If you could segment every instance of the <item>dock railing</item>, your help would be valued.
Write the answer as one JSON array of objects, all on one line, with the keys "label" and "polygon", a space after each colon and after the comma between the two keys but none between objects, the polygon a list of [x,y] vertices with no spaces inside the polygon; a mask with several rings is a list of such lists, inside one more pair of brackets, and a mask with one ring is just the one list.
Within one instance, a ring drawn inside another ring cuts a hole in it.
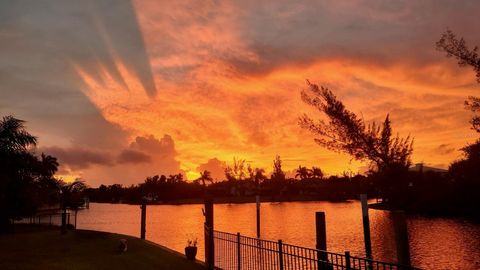
[{"label": "dock railing", "polygon": [[349,252],[341,253],[337,253],[314,249],[283,243],[281,240],[275,241],[266,240],[244,236],[239,233],[235,234],[213,230],[213,235],[206,234],[213,238],[214,250],[214,263],[215,269],[236,270],[246,269],[273,270],[299,269],[312,270],[418,270],[418,268],[391,263],[378,261],[366,258],[351,256]]}]

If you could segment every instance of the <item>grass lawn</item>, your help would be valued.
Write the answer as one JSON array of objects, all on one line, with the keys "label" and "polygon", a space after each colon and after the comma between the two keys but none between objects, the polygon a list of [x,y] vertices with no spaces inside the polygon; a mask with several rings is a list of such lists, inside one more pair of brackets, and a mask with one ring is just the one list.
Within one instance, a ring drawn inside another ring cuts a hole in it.
[{"label": "grass lawn", "polygon": [[[18,232],[14,234],[0,235],[0,269],[4,270],[11,269],[105,269],[133,269],[137,270],[150,269],[206,269],[201,265],[187,260],[179,254],[174,253],[153,243],[129,236],[84,230],[70,231],[63,236],[58,229],[53,229],[30,232]],[[121,253],[118,249],[119,239],[128,239],[128,251]]]}]

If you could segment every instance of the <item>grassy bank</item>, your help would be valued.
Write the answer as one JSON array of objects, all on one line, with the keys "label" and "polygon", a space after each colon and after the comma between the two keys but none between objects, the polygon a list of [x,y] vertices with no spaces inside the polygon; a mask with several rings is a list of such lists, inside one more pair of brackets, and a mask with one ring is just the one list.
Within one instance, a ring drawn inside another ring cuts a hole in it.
[{"label": "grassy bank", "polygon": [[[70,231],[65,235],[61,235],[60,230],[49,230],[36,231],[18,231],[14,234],[0,235],[0,269],[4,270],[11,269],[116,269],[133,269],[137,270],[144,269],[204,269],[202,265],[187,260],[182,256],[150,242],[129,236],[84,230]],[[125,253],[118,250],[119,240],[123,238],[128,240],[128,249]]]}]

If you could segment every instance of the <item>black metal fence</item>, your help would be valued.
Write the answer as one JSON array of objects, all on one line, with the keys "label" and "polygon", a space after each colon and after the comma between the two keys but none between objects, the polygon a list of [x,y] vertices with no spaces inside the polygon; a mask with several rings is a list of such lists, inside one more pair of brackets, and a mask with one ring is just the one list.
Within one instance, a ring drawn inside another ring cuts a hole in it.
[{"label": "black metal fence", "polygon": [[262,270],[277,269],[283,270],[290,269],[321,270],[415,270],[419,268],[383,262],[352,256],[347,252],[341,254],[287,244],[280,241],[273,241],[265,240],[243,236],[238,233],[234,234],[218,231],[213,231],[214,253],[214,261],[216,269],[234,270],[247,269],[258,269]]},{"label": "black metal fence", "polygon": [[[56,213],[49,213],[37,214],[32,216],[13,219],[13,224],[31,224],[42,225],[57,226],[61,226],[62,222],[62,213],[58,212]],[[75,227],[76,227],[76,217],[75,213],[67,212],[66,215],[66,224],[69,224]]]}]

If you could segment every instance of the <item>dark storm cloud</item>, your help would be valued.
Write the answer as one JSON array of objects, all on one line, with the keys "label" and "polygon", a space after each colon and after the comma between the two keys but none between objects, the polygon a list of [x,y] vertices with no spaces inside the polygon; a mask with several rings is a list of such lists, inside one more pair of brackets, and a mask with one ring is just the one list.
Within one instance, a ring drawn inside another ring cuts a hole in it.
[{"label": "dark storm cloud", "polygon": [[134,163],[132,164],[139,163],[148,163],[152,161],[152,158],[148,155],[142,152],[133,150],[132,150],[127,149],[122,151],[119,155],[117,159],[117,162],[121,164],[124,163]]},{"label": "dark storm cloud", "polygon": [[88,168],[93,165],[114,166],[114,160],[111,154],[107,152],[78,147],[65,148],[55,147],[40,148],[41,152],[57,157],[59,162],[61,166],[65,166],[72,170],[80,169],[84,169]]},{"label": "dark storm cloud", "polygon": [[156,156],[167,157],[173,157],[177,154],[175,148],[175,144],[173,138],[169,135],[165,135],[159,140],[154,137],[155,136],[150,135],[145,137],[140,136],[136,137],[134,141],[131,143],[130,148],[139,150],[148,153],[155,154]]},{"label": "dark storm cloud", "polygon": [[106,169],[99,166],[92,166],[92,168],[83,172],[82,177],[89,180],[89,183],[96,184],[108,184],[119,183],[126,184],[137,183],[145,177],[160,174],[175,174],[181,172],[180,163],[177,159],[177,153],[175,149],[175,143],[172,137],[168,135],[164,135],[161,139],[157,139],[153,136],[139,136],[126,148],[121,151],[115,158],[116,166]]},{"label": "dark storm cloud", "polygon": [[238,3],[239,13],[240,35],[243,40],[247,40],[251,50],[259,56],[259,61],[248,61],[231,57],[230,62],[243,73],[258,74],[269,72],[279,67],[297,65],[297,66],[308,65],[322,59],[341,58],[360,61],[366,63],[386,65],[399,61],[409,61],[418,65],[424,65],[439,59],[438,54],[435,50],[435,43],[441,33],[448,27],[452,29],[472,42],[480,41],[479,37],[462,31],[478,24],[477,13],[480,6],[476,0],[460,1],[449,0],[409,1],[383,1],[379,0],[349,1],[285,1],[264,2],[250,1]]}]

